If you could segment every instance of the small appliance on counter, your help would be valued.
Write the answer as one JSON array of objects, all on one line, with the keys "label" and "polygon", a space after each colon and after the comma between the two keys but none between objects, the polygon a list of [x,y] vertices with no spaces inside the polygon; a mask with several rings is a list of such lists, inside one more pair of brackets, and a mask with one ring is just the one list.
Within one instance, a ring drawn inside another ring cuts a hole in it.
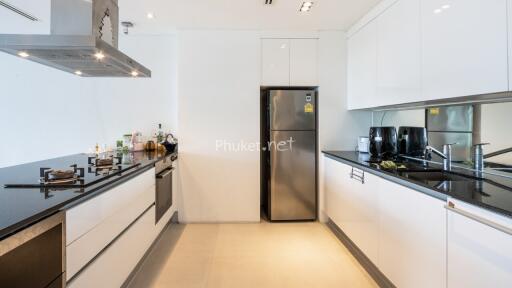
[{"label": "small appliance on counter", "polygon": [[143,151],[145,146],[143,141],[142,140],[142,133],[140,132],[133,132],[132,134],[131,145],[132,143],[132,148],[131,150],[135,152],[138,151]]},{"label": "small appliance on counter", "polygon": [[166,135],[165,140],[165,141],[161,143],[169,153],[173,153],[176,152],[178,143],[177,137],[176,139],[173,135],[173,134],[170,133]]},{"label": "small appliance on counter", "polygon": [[409,127],[405,126],[403,127],[399,127],[398,136],[398,149],[400,155],[405,155],[413,157],[424,157],[426,149],[428,144],[427,129],[424,127]]},{"label": "small appliance on counter", "polygon": [[370,154],[373,159],[378,160],[382,160],[393,159],[398,154],[397,141],[397,132],[395,127],[370,127],[369,138],[370,143],[369,148]]},{"label": "small appliance on counter", "polygon": [[363,153],[369,153],[370,145],[370,141],[368,136],[360,136],[358,140],[358,152]]},{"label": "small appliance on counter", "polygon": [[156,150],[156,143],[154,141],[150,140],[146,142],[145,147],[145,151],[151,152]]}]

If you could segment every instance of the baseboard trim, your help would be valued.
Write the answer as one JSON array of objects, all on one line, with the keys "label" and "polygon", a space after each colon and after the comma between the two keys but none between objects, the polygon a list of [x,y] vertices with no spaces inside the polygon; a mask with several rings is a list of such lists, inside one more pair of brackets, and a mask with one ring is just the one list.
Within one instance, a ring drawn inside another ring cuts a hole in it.
[{"label": "baseboard trim", "polygon": [[171,218],[159,234],[153,241],[151,245],[147,250],[143,256],[139,261],[122,285],[121,288],[125,288],[130,286],[129,285],[135,277],[136,275],[139,271],[141,267],[149,256],[153,250],[155,245],[162,236],[165,231],[171,224],[175,224],[179,223],[178,220],[179,219],[178,215],[178,211],[175,211]]},{"label": "baseboard trim", "polygon": [[357,246],[333,221],[329,218],[326,224],[333,233],[351,253],[361,265],[380,287],[385,288],[397,288],[378,268]]}]

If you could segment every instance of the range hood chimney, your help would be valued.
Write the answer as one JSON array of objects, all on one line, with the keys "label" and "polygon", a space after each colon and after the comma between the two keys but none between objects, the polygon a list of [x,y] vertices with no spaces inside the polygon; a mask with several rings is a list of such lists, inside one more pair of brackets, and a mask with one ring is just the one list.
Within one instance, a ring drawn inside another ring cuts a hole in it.
[{"label": "range hood chimney", "polygon": [[51,35],[28,35],[0,34],[0,51],[14,55],[64,71],[85,77],[151,77],[151,71],[145,67],[118,50],[119,16],[118,0],[51,0]]}]

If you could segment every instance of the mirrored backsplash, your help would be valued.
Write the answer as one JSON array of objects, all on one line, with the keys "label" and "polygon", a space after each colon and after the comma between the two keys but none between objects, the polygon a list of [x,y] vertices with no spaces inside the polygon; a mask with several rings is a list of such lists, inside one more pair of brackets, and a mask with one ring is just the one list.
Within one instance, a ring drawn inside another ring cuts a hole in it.
[{"label": "mirrored backsplash", "polygon": [[[442,148],[440,143],[456,142],[460,161],[471,161],[471,156],[470,147],[475,144],[480,143],[491,143],[483,148],[485,154],[512,147],[512,102],[502,103],[448,106],[397,111],[373,112],[373,126],[394,126],[398,129],[401,126],[426,127],[429,131],[429,144],[437,148]],[[487,162],[491,162],[508,165],[512,165],[512,152],[486,159]]]}]

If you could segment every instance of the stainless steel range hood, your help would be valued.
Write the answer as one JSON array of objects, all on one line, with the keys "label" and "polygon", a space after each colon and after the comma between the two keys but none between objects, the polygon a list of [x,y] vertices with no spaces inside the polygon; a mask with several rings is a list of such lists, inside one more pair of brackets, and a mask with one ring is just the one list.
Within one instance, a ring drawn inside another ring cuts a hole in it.
[{"label": "stainless steel range hood", "polygon": [[0,34],[0,51],[4,52],[84,77],[151,77],[151,71],[145,67],[118,50],[119,12],[117,0],[51,0],[51,35],[36,35]]}]

